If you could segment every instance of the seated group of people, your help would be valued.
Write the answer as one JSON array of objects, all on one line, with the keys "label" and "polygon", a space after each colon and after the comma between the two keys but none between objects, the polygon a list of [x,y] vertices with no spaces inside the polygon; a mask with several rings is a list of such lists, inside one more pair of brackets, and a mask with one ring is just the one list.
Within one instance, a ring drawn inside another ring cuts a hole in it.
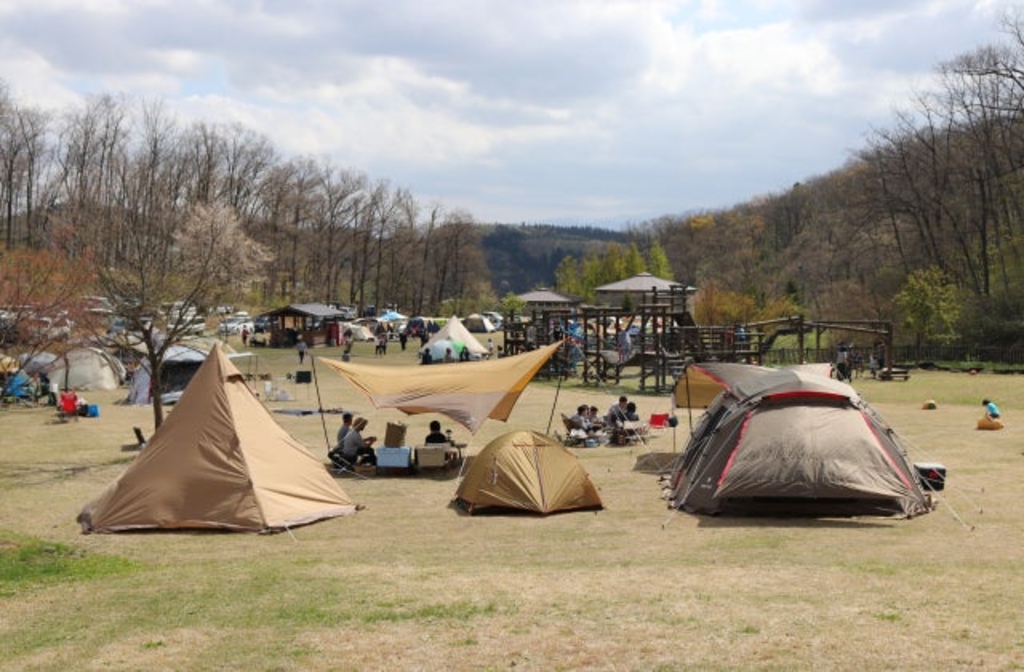
[{"label": "seated group of people", "polygon": [[637,435],[637,428],[631,424],[640,421],[635,403],[628,400],[627,396],[621,396],[616,403],[612,405],[604,416],[600,416],[596,407],[592,406],[580,405],[574,415],[569,418],[570,422],[589,439],[603,440],[605,438],[614,445],[625,445]]},{"label": "seated group of people", "polygon": [[[338,432],[336,444],[328,453],[328,457],[334,466],[340,469],[350,468],[356,465],[376,465],[377,461],[374,446],[377,438],[373,436],[363,437],[362,433],[369,421],[362,417],[353,419],[353,413],[345,412],[342,417],[343,422]],[[426,437],[424,443],[429,445],[436,444],[452,445],[451,437],[441,431],[441,423],[436,420],[430,422],[430,432]]]}]

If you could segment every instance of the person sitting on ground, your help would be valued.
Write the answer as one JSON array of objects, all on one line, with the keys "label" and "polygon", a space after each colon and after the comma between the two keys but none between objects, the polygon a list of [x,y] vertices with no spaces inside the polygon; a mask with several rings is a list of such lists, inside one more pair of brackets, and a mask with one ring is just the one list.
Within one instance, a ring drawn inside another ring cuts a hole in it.
[{"label": "person sitting on ground", "polygon": [[570,416],[569,420],[574,424],[576,428],[589,433],[592,429],[589,417],[589,408],[585,405],[580,405],[574,415]]},{"label": "person sitting on ground", "polygon": [[433,357],[429,349],[429,348],[423,350],[421,357],[421,364],[426,365],[433,363]]},{"label": "person sitting on ground", "polygon": [[363,464],[376,465],[376,457],[373,447],[377,437],[371,436],[363,439],[362,432],[369,422],[364,418],[360,417],[353,422],[352,427],[346,434],[342,446],[342,456],[351,464]]},{"label": "person sitting on ground", "polygon": [[984,399],[982,403],[985,408],[986,416],[989,420],[998,420],[1000,417],[1000,412],[998,406],[992,401],[988,399]]},{"label": "person sitting on ground", "polygon": [[448,364],[449,363],[455,363],[455,358],[450,347],[446,349],[444,357],[444,363]]},{"label": "person sitting on ground", "polygon": [[575,426],[574,432],[582,432],[581,436],[585,436],[586,439],[598,439],[601,435],[601,426],[592,423],[590,417],[590,408],[586,405],[580,405],[574,415],[569,417],[569,422]]},{"label": "person sitting on ground", "polygon": [[328,451],[328,456],[332,463],[338,464],[336,457],[343,457],[342,452],[345,436],[351,431],[353,422],[353,415],[349,412],[344,412],[342,417],[343,422],[337,433],[336,444]]},{"label": "person sitting on ground", "polygon": [[597,406],[590,406],[588,410],[588,420],[591,426],[597,429],[602,429],[604,426],[604,419],[599,414]]},{"label": "person sitting on ground", "polygon": [[626,408],[625,416],[625,420],[629,421],[636,422],[640,420],[637,410],[636,404],[633,402],[628,402]]},{"label": "person sitting on ground", "polygon": [[425,444],[449,444],[449,438],[441,430],[441,423],[436,420],[431,421],[429,426],[430,432],[426,437],[424,441]]},{"label": "person sitting on ground", "polygon": [[627,396],[620,396],[617,403],[612,405],[605,417],[605,426],[610,427],[618,426],[626,420],[626,413],[628,401]]}]

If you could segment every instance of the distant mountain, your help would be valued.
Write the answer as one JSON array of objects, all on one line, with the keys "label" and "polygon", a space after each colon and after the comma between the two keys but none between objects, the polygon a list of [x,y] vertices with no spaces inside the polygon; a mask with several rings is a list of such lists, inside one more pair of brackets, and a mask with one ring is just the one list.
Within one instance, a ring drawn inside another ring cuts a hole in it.
[{"label": "distant mountain", "polygon": [[491,272],[492,284],[500,297],[508,292],[521,293],[540,286],[551,287],[554,282],[556,269],[564,256],[572,256],[580,260],[592,250],[602,250],[610,241],[628,245],[629,238],[625,233],[593,226],[557,226],[545,224],[524,224],[520,225],[482,225],[481,239],[484,253]]}]

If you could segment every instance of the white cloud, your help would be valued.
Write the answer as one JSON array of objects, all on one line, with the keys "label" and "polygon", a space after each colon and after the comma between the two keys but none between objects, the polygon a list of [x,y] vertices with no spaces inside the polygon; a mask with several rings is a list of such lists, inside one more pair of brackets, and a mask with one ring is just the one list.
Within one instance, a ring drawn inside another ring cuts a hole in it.
[{"label": "white cloud", "polygon": [[995,0],[649,0],[521,0],[515,3],[462,0],[219,2],[215,0],[10,0],[0,6],[0,72],[20,101],[60,109],[86,93],[110,92],[161,98],[185,120],[241,123],[267,135],[282,153],[329,156],[334,163],[362,170],[453,208],[467,208],[482,220],[639,218],[733,203],[840,166],[872,126],[885,125],[893,106],[909,102],[913,86],[924,85],[937,62],[1000,39]]}]

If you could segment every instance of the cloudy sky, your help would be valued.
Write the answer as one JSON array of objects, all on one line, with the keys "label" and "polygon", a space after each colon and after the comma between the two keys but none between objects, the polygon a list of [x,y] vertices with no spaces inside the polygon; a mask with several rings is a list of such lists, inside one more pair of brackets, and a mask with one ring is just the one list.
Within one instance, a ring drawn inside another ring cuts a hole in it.
[{"label": "cloudy sky", "polygon": [[265,134],[285,156],[312,155],[409,189],[421,203],[469,211],[481,222],[566,222],[614,224],[728,206],[842,166],[873,128],[891,126],[894,108],[906,105],[915,89],[926,88],[936,64],[1003,39],[998,20],[1008,4],[987,0],[0,0],[0,75],[18,102],[60,111],[97,92],[160,100],[183,121],[239,122]]}]

